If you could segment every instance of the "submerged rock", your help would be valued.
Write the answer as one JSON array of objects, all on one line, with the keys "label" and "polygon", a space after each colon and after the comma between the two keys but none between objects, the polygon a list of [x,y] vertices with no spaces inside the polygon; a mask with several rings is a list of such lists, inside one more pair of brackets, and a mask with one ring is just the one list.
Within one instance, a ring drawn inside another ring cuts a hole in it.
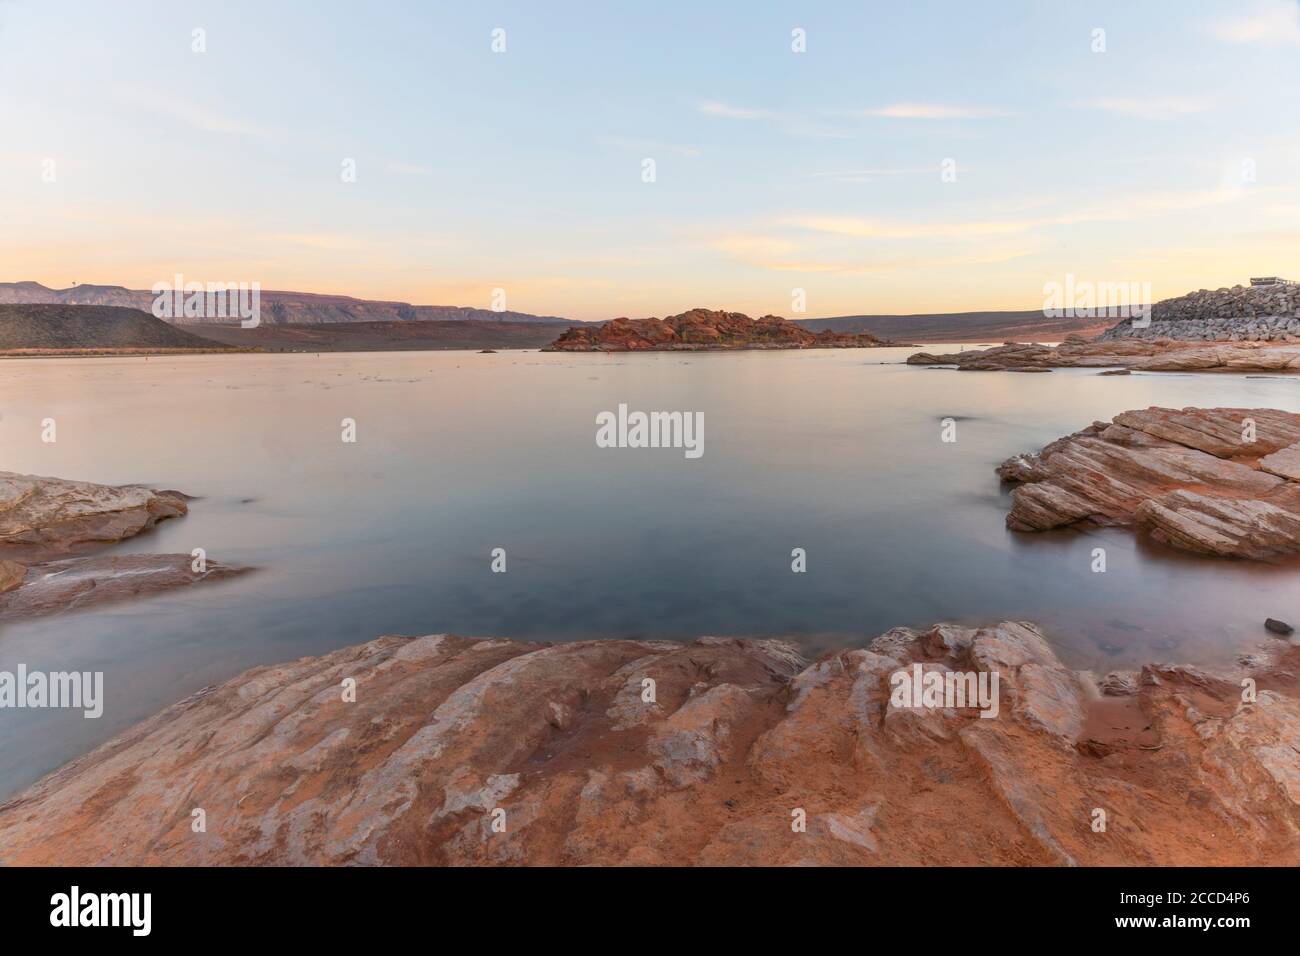
[{"label": "submerged rock", "polygon": [[[894,629],[862,648],[834,653],[811,665],[781,641],[706,638],[690,643],[614,640],[546,645],[450,636],[386,637],[317,657],[252,669],[221,686],[200,691],[76,760],[0,807],[0,861],[10,864],[915,864],[1300,865],[1300,706],[1297,702],[1298,649],[1278,644],[1249,671],[1261,690],[1245,699],[1239,677],[1163,666],[1109,679],[1102,695],[1087,676],[1065,668],[1033,624],[1009,622],[986,628]],[[899,672],[993,687],[996,717],[967,700],[908,707],[895,696]],[[207,832],[191,827],[202,808]]]},{"label": "submerged rock", "polygon": [[171,590],[204,581],[228,578],[249,569],[230,567],[208,560],[203,571],[195,571],[190,554],[131,554],[74,558],[44,563],[27,571],[24,586],[0,595],[0,620],[27,618],[65,611],[83,610],[109,603]]},{"label": "submerged rock", "polygon": [[1294,633],[1294,628],[1286,622],[1271,618],[1265,619],[1265,628],[1271,632],[1283,636],[1288,636]]},{"label": "submerged rock", "polygon": [[1155,407],[1123,413],[1047,445],[1038,455],[1018,455],[1000,465],[997,473],[1005,481],[1018,483],[1005,524],[1016,531],[1039,531],[1077,524],[1130,526],[1171,547],[1203,554],[1263,560],[1300,553],[1300,481],[1292,477],[1300,450],[1300,415],[1271,409],[1189,408],[1180,410]]}]

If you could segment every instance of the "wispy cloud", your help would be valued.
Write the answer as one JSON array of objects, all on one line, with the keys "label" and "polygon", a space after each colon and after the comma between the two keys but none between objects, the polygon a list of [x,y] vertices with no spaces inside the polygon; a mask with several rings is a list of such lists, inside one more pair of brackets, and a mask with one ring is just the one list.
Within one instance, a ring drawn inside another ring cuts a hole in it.
[{"label": "wispy cloud", "polygon": [[387,169],[392,172],[405,175],[430,175],[435,171],[430,167],[425,165],[399,162],[391,162],[387,164]]},{"label": "wispy cloud", "polygon": [[236,116],[227,115],[197,103],[154,90],[137,87],[121,86],[114,89],[114,97],[120,101],[178,121],[200,131],[225,134],[262,136],[267,134],[267,130],[258,124]]},{"label": "wispy cloud", "polygon": [[742,258],[757,256],[763,257],[788,255],[795,250],[796,244],[790,240],[762,235],[742,234],[730,234],[712,241],[710,245],[719,251]]},{"label": "wispy cloud", "polygon": [[[924,269],[977,267],[1009,262],[1040,254],[1056,245],[1050,230],[1089,224],[1125,223],[1190,211],[1260,195],[1257,191],[1227,186],[1220,189],[1140,194],[1073,207],[1042,209],[1049,200],[1028,202],[1017,215],[965,220],[927,220],[915,218],[870,218],[836,215],[791,215],[704,239],[704,245],[739,264],[769,272],[823,274],[843,277],[883,275]],[[905,171],[909,168],[881,167],[886,172]]]},{"label": "wispy cloud", "polygon": [[1153,120],[1170,120],[1206,111],[1214,107],[1216,101],[1207,97],[1157,97],[1126,97],[1098,98],[1081,101],[1076,105],[1086,109],[1098,110],[1126,117]]},{"label": "wispy cloud", "polygon": [[711,100],[702,102],[697,107],[698,111],[708,115],[719,116],[731,119],[746,120],[754,120],[770,118],[774,115],[765,110],[737,107],[718,101]]},{"label": "wispy cloud", "polygon": [[603,136],[596,139],[599,144],[619,149],[636,151],[646,155],[652,155],[656,153],[670,153],[690,158],[700,156],[701,150],[697,147],[692,145],[645,139],[616,136]]},{"label": "wispy cloud", "polygon": [[1210,20],[1203,25],[1204,32],[1226,42],[1237,44],[1253,44],[1276,47],[1300,46],[1300,4],[1293,0],[1259,0],[1249,12],[1239,13]]},{"label": "wispy cloud", "polygon": [[1010,114],[999,110],[930,103],[896,103],[886,106],[862,110],[847,111],[850,115],[899,119],[940,120],[976,119],[1003,117]]},{"label": "wispy cloud", "polygon": [[796,217],[784,220],[782,224],[817,233],[878,240],[972,240],[1015,235],[1046,227],[1108,222],[1123,222],[1202,208],[1245,198],[1250,192],[1239,188],[1218,189],[1135,196],[1040,217],[949,222],[931,222],[827,216]]},{"label": "wispy cloud", "polygon": [[1010,245],[990,247],[986,245],[970,252],[953,255],[916,254],[906,255],[874,253],[851,257],[839,256],[823,257],[807,250],[802,257],[793,257],[794,249],[766,249],[763,241],[755,238],[754,242],[738,248],[723,248],[736,260],[752,267],[775,272],[811,273],[850,276],[877,275],[968,266],[984,266],[1023,258],[1038,252],[1038,246],[1031,241]]},{"label": "wispy cloud", "polygon": [[883,178],[927,174],[937,174],[940,168],[935,166],[895,167],[872,167],[853,169],[824,171],[809,174],[809,178],[822,179],[847,183],[869,183]]},{"label": "wispy cloud", "polygon": [[357,236],[328,233],[279,233],[268,237],[271,242],[278,244],[286,244],[328,251],[343,251],[361,248],[364,244]]},{"label": "wispy cloud", "polygon": [[802,138],[839,139],[849,138],[851,133],[843,129],[827,124],[814,116],[798,112],[782,112],[764,109],[737,106],[714,100],[697,103],[696,112],[729,120],[754,121],[770,121],[785,135]]},{"label": "wispy cloud", "polygon": [[795,136],[845,138],[851,135],[845,130],[827,124],[816,117],[909,119],[920,120],[969,120],[1001,117],[1012,115],[1000,110],[931,103],[898,103],[870,109],[829,109],[812,112],[783,112],[735,105],[715,100],[705,100],[696,105],[697,111],[707,115],[742,121],[769,120],[777,122],[784,133]]},{"label": "wispy cloud", "polygon": [[824,216],[813,216],[787,220],[788,225],[815,232],[858,238],[894,240],[925,239],[968,239],[1004,236],[1027,231],[1039,223],[1034,220],[1001,220],[966,222],[917,223],[909,221]]}]

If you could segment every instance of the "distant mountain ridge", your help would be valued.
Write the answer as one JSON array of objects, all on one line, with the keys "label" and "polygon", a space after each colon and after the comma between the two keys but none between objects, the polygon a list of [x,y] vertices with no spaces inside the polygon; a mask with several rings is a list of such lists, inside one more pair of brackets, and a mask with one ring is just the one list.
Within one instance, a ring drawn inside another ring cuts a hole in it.
[{"label": "distant mountain ridge", "polygon": [[1070,334],[1097,335],[1115,324],[1115,319],[1088,315],[1050,319],[1040,310],[985,311],[899,315],[862,315],[796,320],[798,324],[813,331],[832,331],[844,333],[867,333],[884,338],[934,342],[999,341],[1010,339],[1022,341],[1060,341]]},{"label": "distant mountain ridge", "polygon": [[[883,339],[918,342],[1060,341],[1072,333],[1088,336],[1099,334],[1114,325],[1116,320],[1086,316],[1061,318],[1047,318],[1041,310],[859,315],[790,320],[794,325],[811,332],[866,333]],[[430,322],[529,323],[545,326],[597,328],[602,322],[582,322],[561,317],[453,306],[418,305],[397,301],[361,299],[349,296],[288,291],[264,290],[260,292],[262,326],[321,326],[335,324]],[[155,296],[152,292],[108,285],[84,284],[58,290],[30,281],[0,283],[0,304],[52,304],[126,307],[151,312]],[[179,319],[172,324],[189,327],[239,325],[234,319]]]},{"label": "distant mountain ridge", "polygon": [[[414,305],[404,302],[360,299],[348,296],[269,290],[262,290],[260,296],[262,324],[281,325],[374,322],[463,321],[560,324],[573,325],[575,321],[557,316],[539,316],[525,313],[454,306]],[[149,290],[133,290],[120,286],[84,284],[61,290],[52,289],[33,281],[0,283],[0,304],[42,304],[116,306],[151,312],[155,296]],[[236,319],[190,319],[172,323],[178,325],[238,324]]]}]

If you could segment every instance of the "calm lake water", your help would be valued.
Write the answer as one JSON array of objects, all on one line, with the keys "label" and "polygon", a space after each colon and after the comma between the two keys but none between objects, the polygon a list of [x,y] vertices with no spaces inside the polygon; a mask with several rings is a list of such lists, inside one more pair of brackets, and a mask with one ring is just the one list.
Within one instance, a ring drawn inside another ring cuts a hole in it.
[{"label": "calm lake water", "polygon": [[[1118,531],[1021,536],[1004,529],[1007,498],[992,469],[1004,459],[1127,409],[1151,405],[1266,406],[1300,412],[1300,379],[1215,375],[1102,376],[1085,369],[1046,374],[964,373],[899,365],[912,349],[715,354],[571,355],[528,352],[262,355],[13,361],[0,362],[0,469],[114,483],[139,482],[196,494],[190,514],[120,546],[121,552],[206,550],[213,559],[260,568],[240,579],[97,611],[0,628],[0,668],[103,670],[106,712],[96,721],[68,711],[0,711],[0,796],[7,795],[163,706],[252,666],[323,652],[388,633],[441,632],[537,639],[753,635],[793,637],[811,652],[858,644],[894,625],[1029,619],[1043,624],[1068,664],[1104,671],[1156,659],[1215,665],[1266,641],[1263,617],[1300,618],[1300,577],[1292,570],[1176,556]],[[624,402],[633,410],[703,411],[704,455],[695,461],[672,449],[600,449],[595,444],[595,416]],[[941,419],[957,418],[957,443],[940,442]],[[56,418],[58,443],[40,442],[40,421]],[[493,548],[507,550],[508,573],[489,571]],[[1108,572],[1091,572],[1091,549],[1107,549]],[[791,549],[807,551],[807,574],[791,573]],[[340,441],[342,418],[357,421],[357,443]]]}]

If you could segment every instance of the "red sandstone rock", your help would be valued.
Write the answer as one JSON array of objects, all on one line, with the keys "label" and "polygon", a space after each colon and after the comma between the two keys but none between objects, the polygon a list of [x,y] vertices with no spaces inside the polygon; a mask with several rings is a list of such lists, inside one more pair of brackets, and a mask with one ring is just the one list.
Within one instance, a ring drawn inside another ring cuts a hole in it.
[{"label": "red sandstone rock", "polygon": [[670,350],[836,348],[881,347],[897,344],[883,341],[867,333],[847,334],[825,331],[814,333],[795,323],[770,315],[755,320],[743,314],[701,309],[694,309],[676,316],[642,319],[617,318],[598,326],[570,328],[544,351],[647,351]]},{"label": "red sandstone rock", "polygon": [[[1005,623],[989,629],[939,625],[927,632],[893,629],[863,648],[835,653],[810,666],[783,642],[708,638],[688,644],[613,640],[544,645],[448,636],[386,637],[319,657],[259,668],[186,699],[56,772],[0,808],[0,862],[11,864],[1102,864],[1300,865],[1300,706],[1297,702],[1297,649],[1273,641],[1275,658],[1252,662],[1259,698],[1245,701],[1239,677],[1161,666],[1095,680],[1064,668],[1032,624]],[[969,708],[904,709],[891,702],[891,674],[919,664],[928,672],[998,672],[1000,710],[994,719]],[[206,811],[206,833],[191,828],[195,808]],[[356,679],[355,702],[344,701],[343,679]],[[1104,833],[1092,828],[1098,808],[1107,814]]]},{"label": "red sandstone rock", "polygon": [[1300,553],[1300,483],[1290,476],[1300,451],[1300,415],[1269,409],[1169,409],[1155,407],[1118,414],[1112,423],[1101,422],[1047,445],[1039,454],[1015,456],[997,469],[1004,481],[1017,482],[1006,526],[1017,531],[1040,531],[1078,523],[1136,527],[1171,547],[1207,554],[1260,560]]}]

